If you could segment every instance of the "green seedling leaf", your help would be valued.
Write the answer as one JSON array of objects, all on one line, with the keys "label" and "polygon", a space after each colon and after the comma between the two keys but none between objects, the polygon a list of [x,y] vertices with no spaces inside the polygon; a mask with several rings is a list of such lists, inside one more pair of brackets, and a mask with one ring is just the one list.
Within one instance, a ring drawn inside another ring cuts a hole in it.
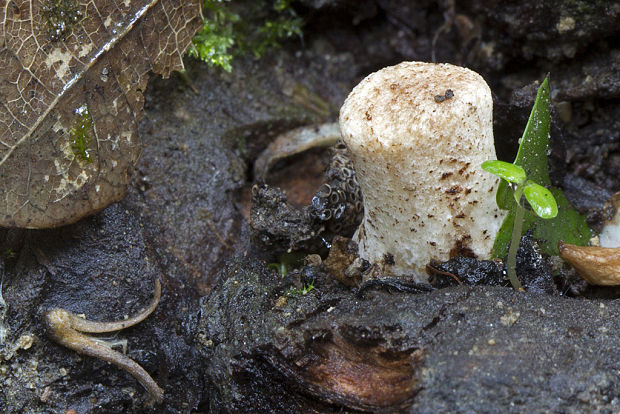
[{"label": "green seedling leaf", "polygon": [[[542,185],[547,186],[551,184],[548,171],[547,156],[549,148],[550,114],[549,115],[550,97],[550,90],[547,76],[538,90],[536,99],[521,139],[517,155],[515,159],[514,164],[522,167],[525,171],[528,178],[533,181]],[[512,191],[506,182],[501,181],[499,186],[496,198],[498,206],[503,209],[510,209],[513,202]]]},{"label": "green seedling leaf", "polygon": [[523,183],[526,179],[526,174],[524,170],[520,166],[516,165],[506,162],[498,160],[490,160],[482,163],[482,168],[486,171],[491,173],[509,182],[517,184]]},{"label": "green seedling leaf", "polygon": [[526,228],[534,228],[533,238],[540,240],[540,246],[542,251],[549,255],[559,255],[557,244],[561,240],[567,243],[583,246],[587,244],[592,236],[592,232],[587,223],[584,216],[580,215],[571,205],[560,189],[552,187],[550,190],[557,203],[558,208],[558,212],[557,216],[551,219],[541,219],[537,217],[531,212],[527,212],[531,216],[532,224]]},{"label": "green seedling leaf", "polygon": [[288,270],[285,263],[279,263],[273,262],[275,263],[269,263],[267,266],[268,270],[269,269],[275,270],[278,274],[279,273],[281,277],[285,277],[287,275],[288,271]]},{"label": "green seedling leaf", "polygon": [[544,219],[550,219],[556,217],[558,213],[558,208],[555,199],[549,190],[542,186],[530,181],[529,180],[524,189],[524,195],[537,216]]},{"label": "green seedling leaf", "polygon": [[[551,193],[555,199],[558,207],[558,215],[551,219],[540,219],[533,211],[525,210],[523,229],[533,229],[533,237],[538,240],[542,253],[549,255],[558,255],[557,245],[558,241],[582,246],[587,244],[591,237],[592,233],[584,217],[574,210],[562,192],[556,188],[551,188]],[[503,258],[506,254],[511,239],[516,209],[516,203],[504,220],[494,242],[492,253],[492,257]]]},{"label": "green seedling leaf", "polygon": [[[572,244],[581,245],[586,245],[592,234],[583,216],[576,212],[560,190],[551,186],[548,169],[548,159],[550,120],[550,91],[548,79],[546,77],[537,92],[537,96],[521,140],[519,148],[514,164],[522,167],[531,182],[550,189],[550,193],[555,199],[557,207],[557,215],[550,219],[544,219],[538,216],[532,211],[526,211],[523,226],[523,233],[533,228],[533,236],[540,241],[541,250],[548,255],[558,255],[557,242],[563,240]],[[496,197],[498,206],[509,211],[496,237],[492,253],[494,257],[504,257],[510,242],[516,209],[516,203],[512,191],[507,181],[501,180]],[[525,194],[532,207],[536,212],[535,203],[546,200],[547,196],[535,198],[533,203]]]},{"label": "green seedling leaf", "polygon": [[288,253],[283,253],[279,258],[279,262],[269,263],[267,267],[274,270],[284,277],[288,274],[289,269],[293,269],[298,268],[303,265],[304,257],[307,255],[303,252],[292,252]]}]

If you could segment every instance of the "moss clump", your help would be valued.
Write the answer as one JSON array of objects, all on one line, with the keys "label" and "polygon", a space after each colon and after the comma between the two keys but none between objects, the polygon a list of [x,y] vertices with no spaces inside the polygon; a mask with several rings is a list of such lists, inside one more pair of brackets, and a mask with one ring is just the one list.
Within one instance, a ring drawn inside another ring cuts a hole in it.
[{"label": "moss clump", "polygon": [[71,137],[71,148],[76,158],[87,163],[92,163],[93,160],[88,148],[90,140],[90,133],[93,126],[93,122],[86,103],[75,110],[76,116],[73,122],[72,127],[69,132]]},{"label": "moss clump", "polygon": [[47,34],[50,40],[54,41],[65,40],[71,34],[73,27],[82,19],[82,13],[76,0],[47,0],[42,6],[42,15],[47,27]]},{"label": "moss clump", "polygon": [[220,67],[226,71],[231,72],[234,57],[246,54],[251,54],[258,58],[262,57],[268,50],[278,47],[281,41],[294,36],[301,36],[303,23],[291,6],[291,0],[265,0],[253,2],[249,4],[227,0],[204,0],[203,7],[206,16],[202,29],[194,38],[188,54],[205,62],[212,66]]},{"label": "moss clump", "polygon": [[239,21],[239,16],[229,11],[222,5],[223,0],[205,0],[203,7],[204,11],[207,16],[204,20],[202,29],[195,36],[188,52],[190,56],[197,58],[213,66],[220,67],[229,73],[232,69],[231,61],[233,60],[232,49],[235,44],[235,37],[233,25]]}]

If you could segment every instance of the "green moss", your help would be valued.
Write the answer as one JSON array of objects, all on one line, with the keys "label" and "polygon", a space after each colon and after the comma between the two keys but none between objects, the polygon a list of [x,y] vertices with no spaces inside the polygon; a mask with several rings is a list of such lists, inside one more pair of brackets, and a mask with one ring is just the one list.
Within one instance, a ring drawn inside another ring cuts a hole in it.
[{"label": "green moss", "polygon": [[269,20],[265,20],[263,24],[258,27],[255,34],[248,43],[246,47],[255,57],[260,58],[270,49],[279,47],[281,40],[297,36],[302,37],[302,20],[299,18],[294,18],[290,15],[286,16],[281,15]]},{"label": "green moss", "polygon": [[76,0],[47,0],[42,6],[42,16],[46,24],[48,37],[53,41],[65,40],[71,33],[74,26],[79,23],[82,17],[82,13]]},{"label": "green moss", "polygon": [[247,54],[251,54],[257,58],[264,56],[269,50],[278,47],[281,41],[296,36],[301,37],[303,21],[296,14],[291,5],[291,0],[263,0],[248,4],[229,0],[204,0],[203,9],[206,17],[203,24],[203,28],[194,38],[188,54],[203,61],[212,66],[218,67],[230,72],[232,68],[232,62],[235,57]]},{"label": "green moss", "polygon": [[229,10],[221,4],[228,0],[206,0],[203,5],[203,9],[206,16],[203,23],[203,28],[195,36],[188,52],[189,55],[203,61],[212,66],[220,67],[229,73],[232,69],[231,61],[233,60],[232,49],[235,44],[235,37],[233,25],[239,21],[239,16]]},{"label": "green moss", "polygon": [[76,116],[70,129],[71,143],[71,148],[76,158],[87,163],[92,163],[93,159],[89,151],[90,134],[93,126],[93,122],[86,103],[75,110]]}]

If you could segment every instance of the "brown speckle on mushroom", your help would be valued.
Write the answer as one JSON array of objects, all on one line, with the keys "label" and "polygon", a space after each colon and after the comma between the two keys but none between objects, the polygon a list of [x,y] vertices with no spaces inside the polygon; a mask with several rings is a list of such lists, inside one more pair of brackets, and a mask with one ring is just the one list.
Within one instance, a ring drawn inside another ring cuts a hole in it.
[{"label": "brown speckle on mushroom", "polygon": [[[479,165],[484,161],[496,158],[492,128],[492,100],[489,87],[480,75],[470,70],[452,65],[415,62],[404,62],[371,74],[356,86],[346,100],[340,112],[340,126],[352,159],[364,199],[365,217],[376,214],[375,226],[370,227],[364,219],[354,238],[358,242],[360,257],[379,264],[387,251],[394,255],[395,263],[391,270],[394,275],[413,275],[418,282],[427,280],[425,268],[430,259],[447,260],[456,240],[467,241],[467,252],[482,257],[490,255],[493,240],[485,234],[496,234],[505,214],[497,209],[494,198],[490,194],[499,180],[483,172]],[[414,183],[416,190],[407,204],[402,201],[402,188],[410,188]],[[468,225],[446,226],[457,213]],[[444,93],[439,101],[428,99],[429,91]],[[373,106],[372,120],[363,116],[371,102]],[[415,222],[423,215],[429,218],[422,226]],[[439,175],[428,173],[439,169]],[[399,227],[390,224],[399,221]],[[415,228],[415,237],[410,233]]]}]

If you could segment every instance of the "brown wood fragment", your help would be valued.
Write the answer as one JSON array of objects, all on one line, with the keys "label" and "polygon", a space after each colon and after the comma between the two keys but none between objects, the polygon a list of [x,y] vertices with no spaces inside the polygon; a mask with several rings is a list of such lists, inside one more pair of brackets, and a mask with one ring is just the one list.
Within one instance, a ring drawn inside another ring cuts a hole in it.
[{"label": "brown wood fragment", "polygon": [[591,246],[578,246],[571,244],[564,243],[560,241],[558,245],[560,256],[574,267],[579,275],[591,284],[603,286],[616,286],[620,285],[620,248],[610,248]]}]

